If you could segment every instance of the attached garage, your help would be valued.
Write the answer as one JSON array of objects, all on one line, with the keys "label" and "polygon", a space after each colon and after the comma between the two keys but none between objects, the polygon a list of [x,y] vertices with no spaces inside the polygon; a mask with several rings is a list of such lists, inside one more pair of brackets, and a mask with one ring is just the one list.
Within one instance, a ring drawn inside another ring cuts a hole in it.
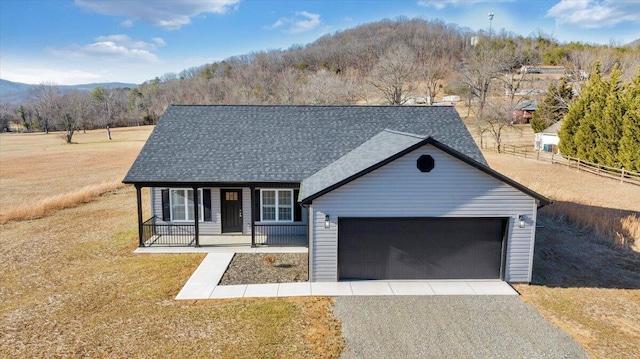
[{"label": "attached garage", "polygon": [[551,201],[432,138],[385,130],[302,182],[299,201],[308,208],[310,281],[450,279],[497,279],[512,282],[530,282],[531,278],[537,209]]},{"label": "attached garage", "polygon": [[369,279],[501,279],[505,252],[507,219],[501,218],[340,218],[338,222],[338,268],[340,280]]}]

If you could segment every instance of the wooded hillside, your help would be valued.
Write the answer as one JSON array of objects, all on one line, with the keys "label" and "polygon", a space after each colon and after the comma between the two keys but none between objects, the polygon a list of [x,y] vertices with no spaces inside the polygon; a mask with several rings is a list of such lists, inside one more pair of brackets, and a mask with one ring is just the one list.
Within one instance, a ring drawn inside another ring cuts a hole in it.
[{"label": "wooded hillside", "polygon": [[[560,44],[550,36],[542,33],[526,37],[503,31],[492,36],[438,21],[400,18],[392,20],[387,19],[324,36],[310,44],[293,46],[289,49],[257,52],[233,57],[222,61],[184,70],[178,74],[165,74],[133,88],[108,89],[97,88],[91,92],[73,91],[63,95],[56,84],[43,84],[33,91],[30,100],[20,106],[2,105],[3,128],[8,131],[10,122],[18,123],[14,128],[24,131],[73,130],[155,123],[169,104],[423,104],[442,101],[442,95],[456,95],[469,105],[468,116],[477,120],[478,131],[499,137],[503,126],[510,124],[514,106],[523,99],[535,99],[546,91],[550,81],[559,81],[562,76],[567,78],[573,90],[577,93],[596,63],[600,62],[602,76],[607,76],[616,63],[620,66],[623,83],[631,79],[640,61],[640,47],[597,46],[578,43]],[[561,76],[546,76],[535,71],[520,71],[523,67],[532,69],[544,65],[563,66]]]}]

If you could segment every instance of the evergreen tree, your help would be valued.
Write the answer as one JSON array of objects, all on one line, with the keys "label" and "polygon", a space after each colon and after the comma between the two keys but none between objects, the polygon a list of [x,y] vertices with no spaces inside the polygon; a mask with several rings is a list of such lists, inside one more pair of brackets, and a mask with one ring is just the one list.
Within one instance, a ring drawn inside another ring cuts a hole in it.
[{"label": "evergreen tree", "polygon": [[590,75],[588,82],[583,88],[577,100],[570,105],[567,115],[563,119],[563,125],[558,133],[559,139],[559,149],[565,155],[576,157],[587,160],[592,159],[591,152],[595,144],[594,125],[597,119],[601,118],[604,100],[603,95],[605,91],[603,82],[601,77],[600,64],[597,63],[594,70]]},{"label": "evergreen tree", "polygon": [[542,102],[540,102],[530,121],[532,129],[537,133],[552,125],[563,118],[567,114],[573,95],[571,87],[568,83],[567,79],[564,77],[559,85],[554,82],[550,83],[547,93]]},{"label": "evergreen tree", "polygon": [[609,79],[603,86],[605,100],[602,104],[602,117],[595,119],[594,125],[595,145],[592,151],[591,157],[593,162],[612,167],[620,167],[618,152],[619,145],[622,135],[622,122],[626,111],[627,103],[622,100],[623,95],[620,81],[621,73],[620,68],[616,65],[613,70]]},{"label": "evergreen tree", "polygon": [[623,100],[626,104],[627,110],[624,115],[622,126],[622,137],[619,144],[618,160],[626,169],[631,171],[640,172],[640,68],[639,66],[636,75],[631,83],[627,87]]}]

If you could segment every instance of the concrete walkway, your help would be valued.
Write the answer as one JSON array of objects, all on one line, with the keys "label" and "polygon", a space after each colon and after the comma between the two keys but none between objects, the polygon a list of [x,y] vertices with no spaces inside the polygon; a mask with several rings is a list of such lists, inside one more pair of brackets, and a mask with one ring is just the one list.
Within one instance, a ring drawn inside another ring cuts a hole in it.
[{"label": "concrete walkway", "polygon": [[502,281],[447,281],[443,280],[421,281],[353,281],[331,282],[307,282],[264,284],[232,285],[223,286],[218,284],[233,257],[234,252],[219,252],[208,254],[175,298],[177,300],[189,300],[235,298],[262,297],[322,296],[396,296],[419,295],[517,295],[516,291],[507,283]]}]

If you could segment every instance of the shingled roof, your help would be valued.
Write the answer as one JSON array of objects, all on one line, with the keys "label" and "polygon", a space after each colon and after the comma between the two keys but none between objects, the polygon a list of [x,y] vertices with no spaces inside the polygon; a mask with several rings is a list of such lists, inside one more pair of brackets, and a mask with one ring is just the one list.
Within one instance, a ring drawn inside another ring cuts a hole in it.
[{"label": "shingled roof", "polygon": [[393,131],[387,129],[381,132],[347,154],[304,180],[302,184],[299,196],[301,200],[316,194],[367,169],[376,165],[404,150],[425,140],[425,137]]},{"label": "shingled roof", "polygon": [[453,107],[399,106],[269,106],[225,105],[203,106],[172,105],[165,111],[125,178],[123,182],[150,185],[157,183],[274,183],[285,182],[298,183],[327,166],[386,129],[431,137],[476,161],[487,164],[467,129]]}]

